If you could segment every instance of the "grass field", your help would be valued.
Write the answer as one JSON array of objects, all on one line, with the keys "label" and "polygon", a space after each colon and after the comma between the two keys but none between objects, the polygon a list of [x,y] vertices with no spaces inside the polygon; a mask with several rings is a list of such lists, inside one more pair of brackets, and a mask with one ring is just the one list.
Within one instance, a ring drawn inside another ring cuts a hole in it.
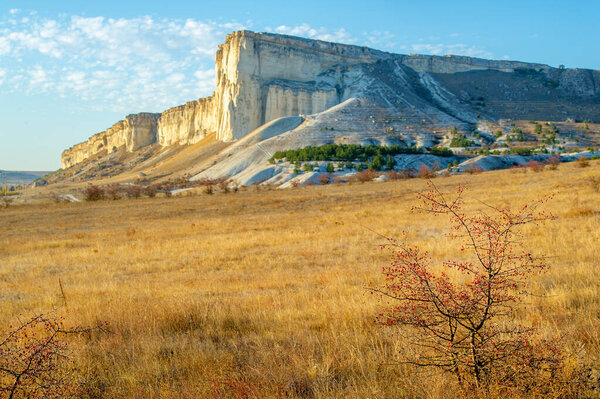
[{"label": "grass field", "polygon": [[[72,355],[90,397],[123,398],[182,398],[215,397],[226,392],[229,398],[242,391],[257,393],[255,397],[349,397],[353,398],[460,397],[452,378],[415,370],[407,366],[389,366],[406,347],[389,331],[373,323],[383,305],[364,288],[368,285],[382,283],[381,268],[389,262],[389,254],[379,249],[382,240],[375,232],[394,237],[406,229],[409,238],[441,259],[461,257],[459,250],[443,236],[449,226],[443,219],[409,212],[417,192],[425,188],[425,180],[416,179],[377,183],[316,186],[286,190],[248,189],[237,193],[83,203],[16,206],[0,210],[0,330],[22,317],[56,308],[67,325],[88,325],[107,320],[112,331],[74,342]],[[542,226],[526,227],[527,244],[538,253],[550,256],[551,271],[533,279],[534,297],[526,298],[521,317],[547,336],[562,335],[566,349],[578,352],[582,360],[593,362],[600,354],[600,161],[591,161],[589,167],[578,167],[577,163],[559,165],[558,170],[531,171],[505,170],[474,175],[438,178],[433,181],[444,192],[454,191],[459,183],[470,183],[468,209],[482,207],[478,201],[515,206],[554,192],[555,196],[547,207],[558,219]]]}]

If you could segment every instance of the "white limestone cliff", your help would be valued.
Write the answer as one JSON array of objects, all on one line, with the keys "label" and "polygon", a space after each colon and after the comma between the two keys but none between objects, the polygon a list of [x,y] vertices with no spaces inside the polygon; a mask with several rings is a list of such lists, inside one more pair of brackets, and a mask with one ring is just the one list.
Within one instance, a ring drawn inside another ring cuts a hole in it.
[{"label": "white limestone cliff", "polygon": [[124,147],[126,151],[131,152],[139,149],[155,142],[156,138],[156,126],[158,118],[160,114],[144,113],[129,115],[123,120],[118,122],[104,132],[96,134],[86,141],[82,143],[78,144],[63,152],[61,160],[61,167],[65,169],[101,153],[110,153]]},{"label": "white limestone cliff", "polygon": [[[448,91],[437,80],[442,76],[457,76],[488,71],[512,74],[521,71],[523,79],[532,79],[532,73],[544,80],[544,84],[557,87],[563,96],[589,96],[594,107],[600,94],[600,71],[552,68],[546,65],[509,61],[498,61],[456,56],[398,55],[367,48],[275,34],[238,31],[230,34],[219,48],[215,58],[215,91],[212,96],[169,109],[160,114],[145,113],[128,116],[110,128],[63,152],[62,167],[67,168],[103,152],[111,152],[120,148],[133,151],[156,142],[163,146],[194,144],[212,132],[219,141],[235,141],[268,122],[281,117],[316,114],[354,97],[379,96],[382,106],[389,106],[411,118],[420,112],[425,115],[436,114],[435,118],[452,123],[471,123],[483,111],[468,109],[464,99],[457,96],[465,90]],[[513,116],[500,114],[510,108],[501,106],[495,114],[491,110],[488,118]],[[554,101],[558,96],[549,93],[547,101]],[[595,108],[590,108],[585,115],[595,114]],[[500,98],[500,104],[511,99]],[[469,77],[456,80],[466,82]]]}]

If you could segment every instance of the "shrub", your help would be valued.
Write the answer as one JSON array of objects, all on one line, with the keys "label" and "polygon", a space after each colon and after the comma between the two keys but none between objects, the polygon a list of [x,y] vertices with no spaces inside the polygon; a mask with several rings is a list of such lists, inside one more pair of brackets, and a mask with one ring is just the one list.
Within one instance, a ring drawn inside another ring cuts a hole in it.
[{"label": "shrub", "polygon": [[381,156],[378,155],[374,157],[370,165],[369,164],[369,169],[378,171],[379,169],[380,171],[383,166],[383,160]]},{"label": "shrub", "polygon": [[561,162],[561,160],[560,156],[556,155],[553,155],[546,160],[546,162],[551,170],[556,170]]},{"label": "shrub", "polygon": [[149,185],[143,188],[143,193],[147,196],[151,198],[155,197],[158,190],[159,189],[157,185]]},{"label": "shrub", "polygon": [[580,168],[582,168],[589,167],[590,165],[588,158],[584,157],[580,157],[576,162],[576,166]]},{"label": "shrub", "polygon": [[452,226],[451,238],[461,250],[461,260],[447,260],[441,264],[441,269],[435,268],[429,254],[403,240],[388,239],[386,247],[392,251],[392,265],[383,268],[385,286],[371,290],[380,294],[388,304],[378,318],[379,325],[400,327],[403,339],[414,347],[414,357],[408,355],[404,363],[420,367],[435,368],[454,375],[461,386],[468,390],[487,392],[492,384],[505,392],[501,397],[506,397],[513,393],[540,392],[540,397],[546,394],[556,394],[552,385],[561,383],[557,375],[562,363],[562,355],[558,341],[546,341],[537,336],[535,329],[519,325],[512,318],[526,292],[529,277],[548,268],[544,257],[537,256],[523,248],[518,239],[521,226],[552,219],[540,209],[549,197],[525,205],[517,211],[491,206],[487,210],[468,214],[463,211],[464,187],[460,187],[455,197],[448,198],[429,181],[429,190],[419,194],[421,203],[414,211],[447,216]]},{"label": "shrub", "polygon": [[329,173],[333,173],[335,170],[334,164],[332,163],[328,163],[326,167],[326,171]]},{"label": "shrub", "polygon": [[534,160],[529,160],[525,165],[525,166],[535,172],[539,172],[543,171],[545,164],[541,162]]},{"label": "shrub", "polygon": [[393,170],[396,164],[396,160],[390,155],[388,155],[387,158],[386,162],[386,166],[389,170]]},{"label": "shrub", "polygon": [[464,170],[469,174],[478,174],[483,172],[483,170],[480,166],[476,165],[471,165]]},{"label": "shrub", "polygon": [[108,198],[114,200],[118,200],[120,197],[121,187],[117,184],[110,184],[110,185],[104,187],[105,194]]},{"label": "shrub", "polygon": [[353,176],[353,180],[355,180],[361,182],[365,182],[372,181],[375,177],[376,179],[377,175],[375,171],[367,169],[357,173]]},{"label": "shrub", "polygon": [[305,163],[303,166],[303,170],[307,172],[313,171],[313,167],[312,164],[308,163]]},{"label": "shrub", "polygon": [[225,194],[229,193],[230,192],[229,183],[228,181],[224,180],[218,184],[219,189]]},{"label": "shrub", "polygon": [[105,192],[103,188],[92,184],[89,184],[83,191],[85,200],[90,201],[96,201],[101,200],[105,198]]},{"label": "shrub", "polygon": [[422,164],[419,169],[418,173],[418,177],[421,178],[423,178],[430,179],[435,177],[435,175],[434,171],[424,164]]},{"label": "shrub", "polygon": [[330,183],[333,179],[331,174],[321,174],[318,176],[318,180],[320,183],[325,185]]},{"label": "shrub", "polygon": [[392,171],[388,173],[388,177],[392,180],[408,179],[416,177],[415,176],[414,171],[408,169],[404,169],[401,171]]},{"label": "shrub", "polygon": [[124,191],[127,197],[130,198],[139,198],[141,197],[143,192],[143,188],[141,186],[134,184],[125,186]]},{"label": "shrub", "polygon": [[78,387],[71,363],[68,356],[68,336],[89,333],[97,329],[101,329],[103,324],[93,328],[65,328],[60,320],[53,314],[42,314],[34,317],[10,329],[5,337],[0,340],[0,398],[62,398],[79,397],[82,393]]}]

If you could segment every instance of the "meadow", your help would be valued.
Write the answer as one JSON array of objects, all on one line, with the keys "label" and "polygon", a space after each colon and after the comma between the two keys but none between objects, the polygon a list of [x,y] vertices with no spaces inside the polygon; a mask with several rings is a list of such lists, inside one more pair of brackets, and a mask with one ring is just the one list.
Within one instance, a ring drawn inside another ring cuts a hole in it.
[{"label": "meadow", "polygon": [[[453,377],[394,363],[409,349],[395,333],[373,322],[384,304],[365,287],[383,283],[381,269],[390,262],[390,254],[380,249],[384,236],[397,237],[405,230],[410,241],[431,252],[437,261],[463,257],[456,244],[445,237],[450,225],[442,218],[411,212],[418,192],[426,188],[423,178],[376,183],[336,184],[279,190],[253,187],[234,193],[194,194],[166,197],[15,206],[0,210],[0,329],[3,335],[11,322],[55,308],[68,326],[107,322],[110,330],[73,340],[70,351],[87,398],[104,398],[275,397],[423,398],[462,397]],[[515,207],[548,194],[555,195],[546,207],[557,219],[524,229],[525,242],[535,253],[549,255],[550,271],[532,278],[532,296],[524,299],[519,317],[548,337],[561,336],[564,348],[581,362],[596,368],[600,347],[600,160],[583,167],[576,163],[562,164],[555,170],[515,169],[437,178],[433,181],[443,192],[454,192],[459,184],[468,183],[467,209],[478,210],[482,202]]]}]

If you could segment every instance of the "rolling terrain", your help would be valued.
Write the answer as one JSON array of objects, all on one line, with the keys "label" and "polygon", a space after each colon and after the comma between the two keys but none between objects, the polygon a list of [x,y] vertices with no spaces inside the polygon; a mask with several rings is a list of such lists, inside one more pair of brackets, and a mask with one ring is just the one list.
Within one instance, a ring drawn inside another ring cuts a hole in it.
[{"label": "rolling terrain", "polygon": [[[261,186],[242,188],[237,192],[209,195],[200,189],[178,197],[16,206],[0,210],[0,326],[7,326],[18,318],[56,308],[68,326],[93,325],[99,320],[109,322],[110,332],[72,340],[71,349],[78,376],[88,398],[181,398],[216,397],[216,389],[228,398],[245,391],[250,397],[381,398],[463,397],[452,377],[420,371],[406,365],[393,365],[407,348],[394,330],[375,325],[374,319],[385,305],[364,288],[370,284],[383,284],[381,268],[390,262],[390,254],[379,249],[383,235],[397,237],[405,229],[410,241],[431,252],[436,260],[461,258],[461,250],[444,239],[449,227],[442,219],[410,212],[418,192],[426,187],[423,178],[376,183],[323,185],[279,190]],[[590,364],[595,377],[600,346],[598,250],[600,243],[600,161],[563,164],[537,172],[526,168],[435,178],[434,183],[444,192],[454,192],[458,184],[468,183],[467,210],[478,209],[485,204],[515,207],[548,194],[555,196],[546,206],[558,219],[523,230],[525,242],[535,253],[547,255],[552,269],[532,279],[532,294],[514,316],[527,325],[534,325],[546,337],[562,336],[562,345],[581,365]],[[195,156],[184,151],[193,147],[182,147],[180,157]]]}]

